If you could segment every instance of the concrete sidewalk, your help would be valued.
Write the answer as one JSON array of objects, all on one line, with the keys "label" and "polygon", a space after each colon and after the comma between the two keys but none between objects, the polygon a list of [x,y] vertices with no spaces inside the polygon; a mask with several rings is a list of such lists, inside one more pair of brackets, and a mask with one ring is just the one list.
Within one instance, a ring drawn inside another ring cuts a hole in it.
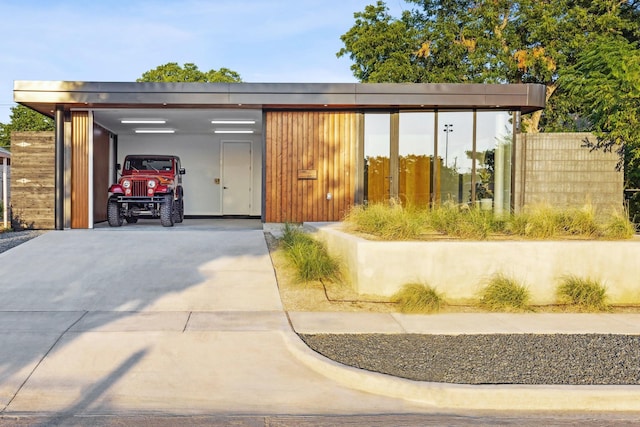
[{"label": "concrete sidewalk", "polygon": [[331,333],[336,334],[362,333],[459,335],[470,334],[617,334],[640,335],[640,314],[635,313],[625,314],[604,313],[600,314],[574,313],[526,313],[522,314],[502,313],[455,313],[424,315],[413,315],[397,313],[299,312],[288,312],[295,332],[307,334]]},{"label": "concrete sidewalk", "polygon": [[415,382],[347,367],[322,357],[305,346],[292,329],[307,333],[481,333],[545,331],[553,334],[561,324],[564,331],[638,333],[638,317],[610,315],[456,315],[417,316],[344,313],[285,313],[280,300],[276,280],[259,221],[206,223],[191,220],[168,230],[143,223],[115,229],[75,230],[48,233],[0,255],[0,413],[5,416],[29,414],[111,415],[135,414],[210,415],[325,414],[329,415],[433,413],[448,409],[626,411],[639,409],[640,387],[504,386],[472,386]]}]

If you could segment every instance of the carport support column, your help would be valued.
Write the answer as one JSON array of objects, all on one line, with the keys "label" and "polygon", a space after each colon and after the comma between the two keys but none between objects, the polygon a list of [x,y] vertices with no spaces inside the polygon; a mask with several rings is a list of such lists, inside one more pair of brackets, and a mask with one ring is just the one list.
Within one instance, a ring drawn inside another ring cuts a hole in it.
[{"label": "carport support column", "polygon": [[65,159],[64,152],[65,144],[64,138],[65,134],[64,129],[64,107],[57,104],[55,112],[55,206],[55,230],[64,230],[64,214],[65,192],[64,183],[65,185]]}]

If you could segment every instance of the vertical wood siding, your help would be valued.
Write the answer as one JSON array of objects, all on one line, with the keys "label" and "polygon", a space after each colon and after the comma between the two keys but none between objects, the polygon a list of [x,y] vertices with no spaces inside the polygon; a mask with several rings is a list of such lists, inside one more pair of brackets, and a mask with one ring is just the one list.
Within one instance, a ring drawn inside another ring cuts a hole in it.
[{"label": "vertical wood siding", "polygon": [[[266,112],[266,145],[265,222],[337,221],[341,219],[355,201],[355,177],[356,153],[358,134],[358,112],[281,112]],[[308,179],[307,173],[314,173],[318,174],[315,179]],[[331,200],[327,200],[328,192],[332,195]]]},{"label": "vertical wood siding", "polygon": [[89,150],[89,130],[88,132],[89,121],[87,112],[72,112],[72,145],[71,202],[71,228],[89,228],[88,200],[89,196],[89,160],[88,156]]},{"label": "vertical wood siding", "polygon": [[101,127],[96,125],[93,130],[94,134],[93,139],[93,188],[94,206],[93,210],[94,216],[94,222],[107,221],[107,205],[109,181],[109,135],[107,131]]},{"label": "vertical wood siding", "polygon": [[11,136],[12,170],[11,177],[11,209],[14,226],[21,228],[53,229],[55,225],[55,140],[53,132],[14,132]]}]

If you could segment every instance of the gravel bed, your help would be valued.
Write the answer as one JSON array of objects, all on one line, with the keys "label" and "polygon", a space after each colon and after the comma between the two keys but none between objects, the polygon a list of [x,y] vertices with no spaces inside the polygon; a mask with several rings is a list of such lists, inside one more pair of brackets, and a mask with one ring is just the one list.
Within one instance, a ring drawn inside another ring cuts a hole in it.
[{"label": "gravel bed", "polygon": [[314,335],[300,335],[307,345],[319,353],[342,364],[413,380],[465,384],[506,384],[611,385],[640,385],[640,336],[604,334],[561,334],[547,335],[525,334],[475,335],[363,334],[318,334]]},{"label": "gravel bed", "polygon": [[24,231],[6,232],[0,233],[0,253],[4,252],[27,241],[40,235],[47,231],[41,230],[26,230]]}]

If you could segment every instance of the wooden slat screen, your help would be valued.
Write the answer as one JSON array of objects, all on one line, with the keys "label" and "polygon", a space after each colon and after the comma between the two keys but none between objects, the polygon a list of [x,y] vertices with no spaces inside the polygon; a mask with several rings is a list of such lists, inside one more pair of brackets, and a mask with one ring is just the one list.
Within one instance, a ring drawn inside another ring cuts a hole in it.
[{"label": "wooden slat screen", "polygon": [[54,132],[14,132],[11,136],[12,169],[11,174],[11,205],[12,221],[14,225],[19,228],[53,229],[55,225],[55,140]]},{"label": "wooden slat screen", "polygon": [[[266,112],[266,168],[265,221],[278,223],[289,222],[320,221],[340,221],[355,201],[355,179],[356,151],[358,134],[358,112]],[[331,193],[331,199],[327,200],[327,193]],[[311,178],[315,170],[316,178]]]},{"label": "wooden slat screen", "polygon": [[71,202],[71,228],[89,228],[89,223],[88,203],[89,193],[89,159],[88,155],[89,151],[89,120],[87,112],[72,112],[72,145]]}]

